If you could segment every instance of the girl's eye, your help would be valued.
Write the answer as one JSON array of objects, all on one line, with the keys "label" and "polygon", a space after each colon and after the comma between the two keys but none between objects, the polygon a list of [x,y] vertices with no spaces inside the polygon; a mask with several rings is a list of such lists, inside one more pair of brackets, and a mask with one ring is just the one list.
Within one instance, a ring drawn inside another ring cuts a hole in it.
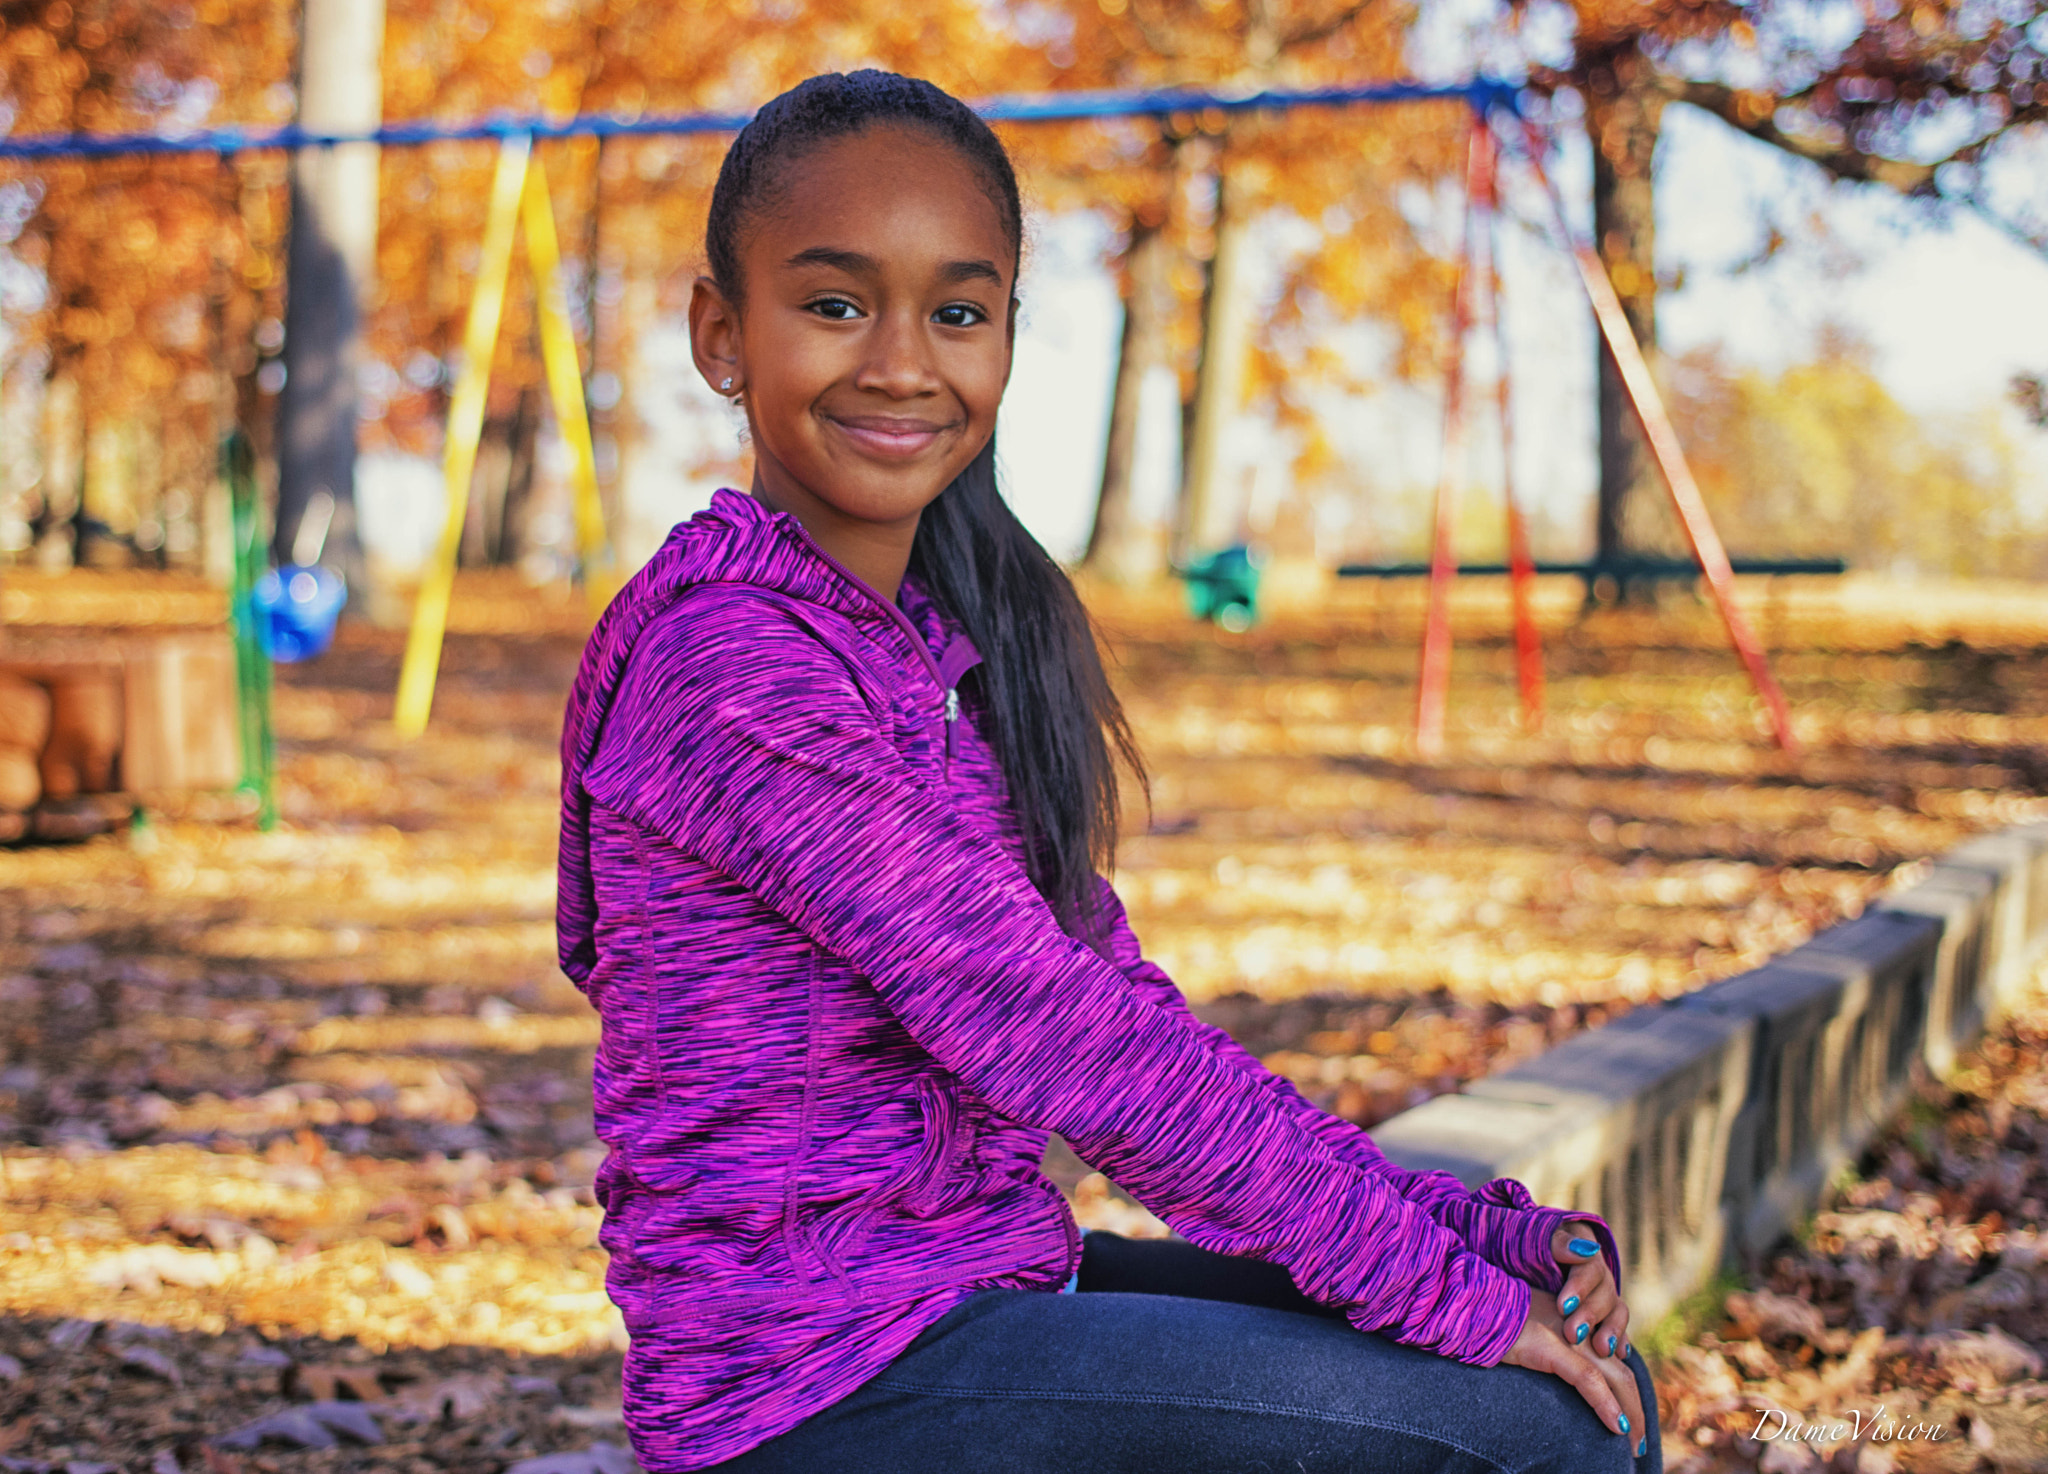
[{"label": "girl's eye", "polygon": [[841,298],[826,298],[809,303],[810,310],[832,321],[850,321],[860,315],[859,308],[849,301]]},{"label": "girl's eye", "polygon": [[952,327],[964,327],[987,321],[987,313],[972,304],[956,303],[941,307],[933,316],[941,325]]}]

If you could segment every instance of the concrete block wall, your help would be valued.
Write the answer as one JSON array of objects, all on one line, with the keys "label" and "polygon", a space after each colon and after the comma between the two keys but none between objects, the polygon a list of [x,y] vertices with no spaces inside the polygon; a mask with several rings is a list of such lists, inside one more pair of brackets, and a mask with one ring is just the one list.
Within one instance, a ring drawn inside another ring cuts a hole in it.
[{"label": "concrete block wall", "polygon": [[1899,1109],[1917,1076],[1943,1073],[2024,988],[2048,938],[2048,824],[1982,835],[1936,861],[1922,881],[1761,967],[1575,1037],[1537,1058],[1392,1118],[1372,1131],[1383,1151],[1406,1166],[1449,1170],[1471,1185],[1504,1175],[1522,1180],[1540,1201],[1600,1213],[1616,1228],[1634,1322],[1644,1327],[1706,1283],[1723,1263],[1754,1261],[1818,1207],[1831,1180]]}]

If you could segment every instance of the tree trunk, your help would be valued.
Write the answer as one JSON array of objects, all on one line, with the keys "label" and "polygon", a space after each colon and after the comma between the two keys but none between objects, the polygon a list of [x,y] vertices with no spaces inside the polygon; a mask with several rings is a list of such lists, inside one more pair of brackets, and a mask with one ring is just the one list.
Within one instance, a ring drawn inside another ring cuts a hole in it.
[{"label": "tree trunk", "polygon": [[[1653,363],[1656,354],[1654,162],[1664,98],[1655,85],[1650,62],[1631,44],[1589,60],[1584,69],[1586,125],[1592,146],[1594,240],[1634,334]],[[1657,473],[1617,367],[1603,340],[1597,348],[1599,467],[1596,561],[1609,564],[1641,552],[1659,495]]]},{"label": "tree trunk", "polygon": [[1185,443],[1186,473],[1176,552],[1177,561],[1212,552],[1238,541],[1241,511],[1225,493],[1224,438],[1239,412],[1251,325],[1252,262],[1248,250],[1249,223],[1241,191],[1233,187],[1229,173],[1227,155],[1219,161],[1214,249],[1204,313],[1202,348],[1192,423]]},{"label": "tree trunk", "polygon": [[[359,586],[365,570],[355,519],[354,475],[361,308],[374,275],[378,201],[378,155],[372,144],[300,151],[294,165],[286,311],[286,380],[278,407],[279,499],[272,548],[279,561],[288,560],[300,519],[313,499],[323,491],[332,498],[335,512],[323,559]],[[381,120],[381,70],[384,0],[305,0],[301,36],[299,121],[307,128],[333,130],[373,129]]]},{"label": "tree trunk", "polygon": [[466,522],[458,559],[459,568],[503,567],[515,561],[521,552],[519,520],[534,468],[539,422],[539,385],[523,386],[508,413],[487,418],[481,429],[466,510]]},{"label": "tree trunk", "polygon": [[1164,363],[1173,304],[1170,279],[1171,253],[1167,219],[1151,222],[1133,218],[1127,252],[1124,313],[1115,386],[1098,503],[1083,566],[1117,584],[1132,585],[1151,581],[1165,574],[1164,545],[1139,521],[1131,498],[1143,387],[1152,369]]},{"label": "tree trunk", "polygon": [[538,457],[538,445],[542,419],[542,388],[537,382],[522,388],[508,433],[508,460],[491,561],[497,566],[512,567],[524,556],[530,544],[527,525]]},{"label": "tree trunk", "polygon": [[43,408],[42,508],[34,524],[37,536],[33,561],[46,571],[64,571],[74,566],[79,553],[78,519],[82,501],[85,429],[83,409],[77,381],[63,355],[55,356],[45,384]]}]

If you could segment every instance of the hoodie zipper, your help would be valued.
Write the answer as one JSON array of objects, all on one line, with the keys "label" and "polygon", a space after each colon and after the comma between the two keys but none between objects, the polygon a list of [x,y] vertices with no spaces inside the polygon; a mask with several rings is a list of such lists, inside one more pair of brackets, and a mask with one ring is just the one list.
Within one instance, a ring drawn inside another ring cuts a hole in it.
[{"label": "hoodie zipper", "polygon": [[824,550],[792,514],[773,513],[783,520],[787,533],[839,574],[885,613],[904,634],[936,687],[944,696],[943,773],[949,779],[954,729],[961,708],[957,688],[947,685],[921,634],[902,611]]}]

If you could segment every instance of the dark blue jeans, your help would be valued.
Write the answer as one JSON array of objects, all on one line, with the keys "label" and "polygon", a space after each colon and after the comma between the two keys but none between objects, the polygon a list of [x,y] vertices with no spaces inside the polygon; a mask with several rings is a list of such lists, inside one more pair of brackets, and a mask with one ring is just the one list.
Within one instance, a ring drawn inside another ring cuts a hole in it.
[{"label": "dark blue jeans", "polygon": [[924,1332],[893,1364],[843,1400],[719,1469],[839,1474],[1235,1474],[1251,1471],[1369,1471],[1373,1474],[1661,1474],[1653,1387],[1639,1356],[1631,1360],[1650,1427],[1639,1431],[1646,1455],[1632,1457],[1639,1438],[1608,1432],[1570,1385],[1548,1375],[1512,1367],[1476,1368],[1357,1331],[1298,1293],[1283,1269],[1210,1253],[1181,1242],[1137,1241],[1095,1232],[1087,1237],[1076,1295],[993,1289],[974,1295]]}]

